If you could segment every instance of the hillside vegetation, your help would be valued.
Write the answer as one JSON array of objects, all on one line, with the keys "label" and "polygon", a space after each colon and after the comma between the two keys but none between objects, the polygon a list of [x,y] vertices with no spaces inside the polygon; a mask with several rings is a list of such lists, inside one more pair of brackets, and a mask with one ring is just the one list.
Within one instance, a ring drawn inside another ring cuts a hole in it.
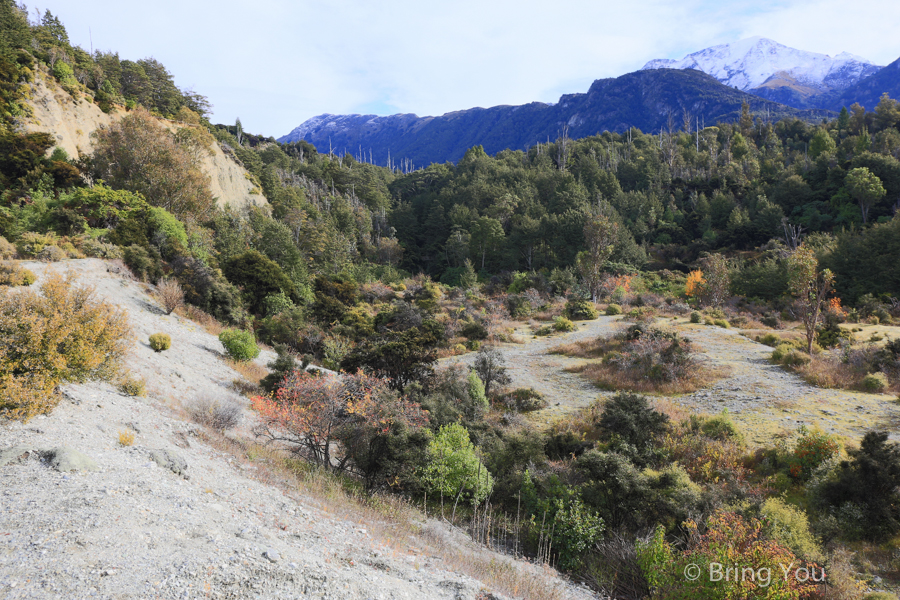
[{"label": "hillside vegetation", "polygon": [[[35,264],[91,257],[153,289],[164,312],[190,318],[217,335],[227,364],[245,375],[232,387],[247,396],[257,428],[229,441],[219,438],[239,410],[213,399],[186,409],[221,444],[247,455],[264,448],[286,472],[317,474],[367,505],[412,506],[461,528],[480,545],[556,567],[601,593],[620,598],[862,598],[862,589],[895,589],[900,568],[894,550],[900,527],[900,447],[889,435],[900,382],[900,269],[900,104],[884,94],[872,111],[856,105],[821,123],[755,114],[745,102],[735,123],[705,121],[690,108],[668,116],[659,134],[628,127],[580,138],[573,129],[523,151],[470,146],[456,164],[376,166],[362,153],[322,153],[306,141],[286,143],[207,121],[205,98],[176,87],[164,67],[152,59],[130,62],[110,53],[89,54],[69,44],[63,25],[48,11],[34,24],[12,1],[0,4],[0,186],[1,325],[11,341],[0,356],[0,409],[5,419],[26,419],[52,412],[56,385],[109,374],[124,364],[115,345],[126,330],[111,322],[106,338],[96,319],[113,313],[49,280],[33,291]],[[39,72],[117,118],[93,134],[91,155],[72,157],[46,132],[23,132],[28,90]],[[239,208],[218,205],[200,163],[211,144],[238,160],[267,203]],[[828,585],[795,575],[760,585],[683,577],[685,567],[723,563],[778,573],[781,564],[829,574]],[[152,361],[186,353],[178,337],[162,328],[140,332]],[[553,597],[498,568],[480,564],[510,595]],[[811,385],[853,390],[826,396],[812,414]],[[517,360],[539,365],[547,380],[523,379]],[[16,318],[24,299],[44,318]],[[69,349],[53,324],[73,327]],[[148,403],[163,400],[150,374]],[[141,381],[117,381],[125,391],[142,392]],[[267,369],[251,361],[269,345]],[[770,376],[794,391],[763,385]],[[813,414],[836,425],[814,428]]]}]

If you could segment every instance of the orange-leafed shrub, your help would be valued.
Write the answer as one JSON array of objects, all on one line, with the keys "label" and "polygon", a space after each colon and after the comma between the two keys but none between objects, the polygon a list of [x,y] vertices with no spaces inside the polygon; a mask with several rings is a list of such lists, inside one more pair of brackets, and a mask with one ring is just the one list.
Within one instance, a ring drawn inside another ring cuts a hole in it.
[{"label": "orange-leafed shrub", "polygon": [[361,371],[353,375],[334,376],[313,374],[305,371],[294,371],[288,375],[275,393],[269,396],[258,396],[252,399],[252,406],[261,416],[263,423],[263,435],[271,441],[284,443],[316,464],[339,471],[348,467],[351,458],[364,455],[366,450],[379,435],[387,435],[397,427],[418,427],[426,423],[426,417],[417,404],[405,400],[389,389],[386,380],[365,375]]},{"label": "orange-leafed shrub", "polygon": [[703,274],[701,270],[690,271],[687,277],[685,285],[685,295],[689,297],[699,297],[705,292],[706,286],[706,281],[703,277]]},{"label": "orange-leafed shrub", "polygon": [[126,349],[130,330],[125,312],[96,298],[92,288],[77,285],[72,277],[65,278],[50,272],[39,292],[29,289],[12,291],[0,289],[0,414],[12,418],[27,419],[37,414],[49,412],[59,402],[53,391],[61,382],[94,379],[109,379],[115,375]]}]

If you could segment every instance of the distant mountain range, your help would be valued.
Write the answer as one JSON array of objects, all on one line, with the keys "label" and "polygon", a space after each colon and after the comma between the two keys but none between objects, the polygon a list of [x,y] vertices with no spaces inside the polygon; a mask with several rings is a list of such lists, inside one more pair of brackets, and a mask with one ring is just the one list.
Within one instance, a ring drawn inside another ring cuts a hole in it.
[{"label": "distant mountain range", "polygon": [[458,161],[469,147],[481,144],[489,154],[505,149],[525,149],[540,142],[557,139],[565,129],[570,137],[579,138],[607,131],[622,132],[632,126],[650,133],[666,128],[671,115],[679,129],[685,112],[706,125],[737,119],[743,102],[750,104],[752,113],[777,119],[791,116],[814,122],[858,101],[871,111],[884,91],[900,99],[900,59],[884,68],[847,53],[834,57],[795,50],[764,38],[753,38],[733,44],[713,47],[677,60],[651,60],[642,70],[615,78],[596,80],[587,93],[563,95],[557,104],[540,103],[462,110],[435,117],[402,114],[386,116],[325,114],[313,117],[278,140],[282,142],[308,141],[322,151],[347,152],[369,158],[382,165],[404,159],[419,167],[435,162]]}]

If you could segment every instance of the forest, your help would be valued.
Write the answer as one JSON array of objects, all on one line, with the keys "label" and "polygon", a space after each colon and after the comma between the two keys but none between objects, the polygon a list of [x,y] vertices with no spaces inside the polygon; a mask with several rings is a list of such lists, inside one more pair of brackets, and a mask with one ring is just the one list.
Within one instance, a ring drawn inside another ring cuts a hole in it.
[{"label": "forest", "polygon": [[[374,165],[363,155],[324,153],[305,142],[282,144],[234,125],[210,123],[210,100],[177,86],[165,66],[151,57],[133,61],[71,45],[64,25],[48,11],[33,21],[13,0],[0,0],[0,280],[5,291],[30,283],[26,262],[100,258],[124,263],[135,277],[177,295],[172,311],[225,329],[223,343],[235,359],[248,359],[259,343],[276,349],[278,358],[248,391],[263,438],[342,480],[348,491],[376,501],[380,494],[399,495],[466,528],[479,542],[542,561],[616,598],[860,598],[875,589],[900,590],[900,447],[881,423],[852,440],[817,427],[799,427],[757,443],[735,414],[693,412],[675,401],[728,376],[700,358],[703,332],[730,329],[772,348],[770,361],[812,385],[876,395],[888,406],[900,390],[900,305],[900,103],[884,94],[873,108],[852,104],[831,121],[770,120],[746,106],[733,120],[697,129],[696,114],[670,115],[668,129],[653,135],[636,130],[571,139],[563,126],[555,141],[489,155],[476,145],[459,161],[412,169],[398,156],[391,165]],[[585,360],[579,374],[597,386],[597,402],[544,426],[533,416],[560,400],[513,384],[502,348],[559,338],[551,353]],[[68,93],[125,115],[94,134],[92,155],[72,158],[47,134],[20,132],[15,123],[27,113],[28,86],[38,77],[49,77]],[[54,409],[46,396],[68,376],[0,341],[0,415],[23,420]],[[245,168],[267,205],[243,210],[218,204],[198,163],[214,144]],[[727,582],[684,579],[687,565],[749,564],[778,573],[781,563],[828,571],[828,582],[782,577],[729,589]],[[622,324],[616,334],[567,344],[565,335],[601,318]],[[16,305],[0,301],[0,336],[14,339]],[[308,363],[344,373],[338,380],[305,372]]]}]

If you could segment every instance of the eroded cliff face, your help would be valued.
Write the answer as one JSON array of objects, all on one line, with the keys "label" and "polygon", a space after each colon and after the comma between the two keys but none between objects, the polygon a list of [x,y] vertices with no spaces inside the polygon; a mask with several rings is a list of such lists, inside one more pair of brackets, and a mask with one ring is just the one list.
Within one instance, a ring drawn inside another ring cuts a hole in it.
[{"label": "eroded cliff face", "polygon": [[[31,86],[28,103],[32,112],[31,116],[20,119],[20,129],[25,132],[47,132],[54,136],[57,146],[62,148],[74,159],[93,152],[91,134],[98,129],[109,125],[127,114],[124,109],[117,107],[109,114],[105,113],[95,104],[85,97],[74,98],[45,73],[38,71]],[[216,142],[211,149],[211,154],[202,156],[201,168],[210,179],[210,190],[220,206],[230,205],[238,210],[250,206],[268,206],[268,203],[246,169],[223,151]],[[181,126],[175,123],[165,120],[165,124],[170,130]]]}]

